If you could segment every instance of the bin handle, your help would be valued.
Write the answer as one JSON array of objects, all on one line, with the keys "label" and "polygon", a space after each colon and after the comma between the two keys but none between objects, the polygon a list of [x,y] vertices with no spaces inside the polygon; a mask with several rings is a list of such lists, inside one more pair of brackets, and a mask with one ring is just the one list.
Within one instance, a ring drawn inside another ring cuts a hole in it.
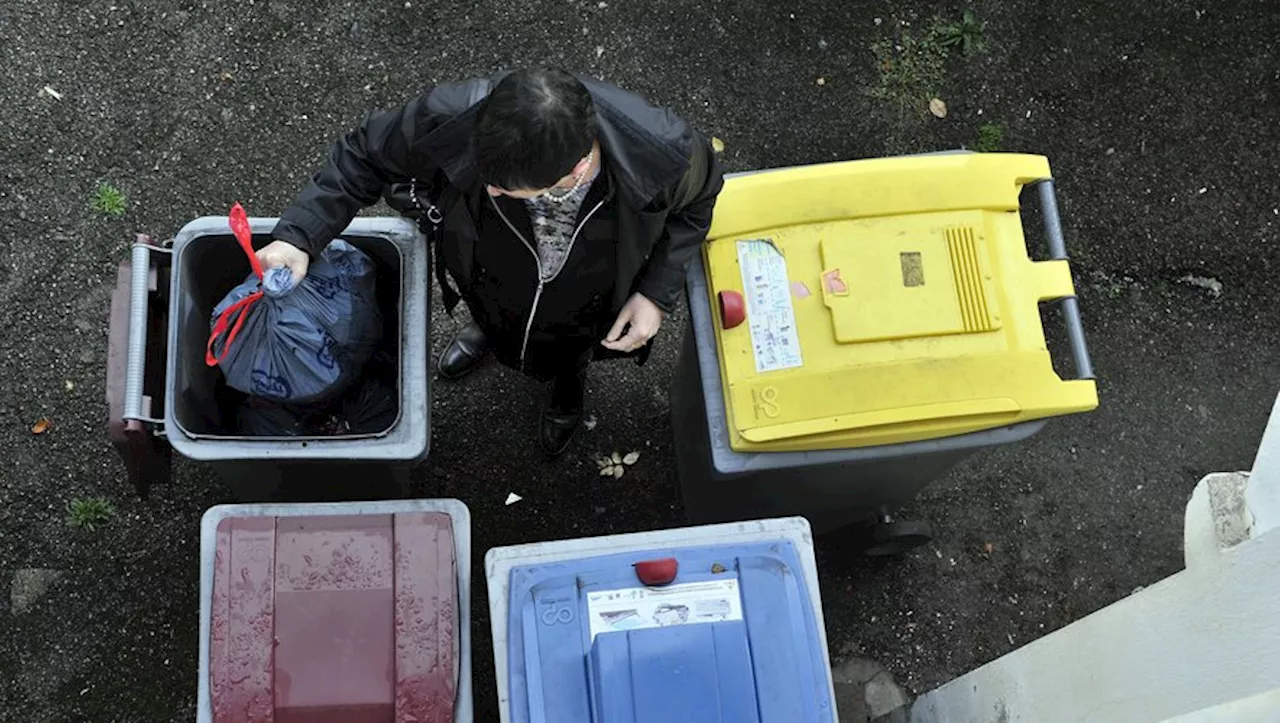
[{"label": "bin handle", "polygon": [[[1060,300],[1078,379],[1096,379],[1094,373],[1083,330],[1077,297],[1073,295],[1064,297]],[[1047,178],[1034,182],[1039,194],[1044,225],[1051,259],[1056,260],[1068,260],[1056,198],[1053,179]]]},{"label": "bin handle", "polygon": [[146,368],[147,335],[149,311],[148,298],[152,251],[165,251],[154,246],[146,235],[138,234],[131,250],[131,272],[130,305],[122,419],[162,424],[164,420],[142,415],[143,391]]}]

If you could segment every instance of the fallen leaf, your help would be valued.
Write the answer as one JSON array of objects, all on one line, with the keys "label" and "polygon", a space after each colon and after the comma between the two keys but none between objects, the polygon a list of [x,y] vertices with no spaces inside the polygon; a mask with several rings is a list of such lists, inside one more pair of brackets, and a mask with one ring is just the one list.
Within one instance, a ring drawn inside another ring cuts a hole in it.
[{"label": "fallen leaf", "polygon": [[594,430],[598,424],[598,418],[593,414],[589,414],[583,421],[584,428],[589,431]]},{"label": "fallen leaf", "polygon": [[52,98],[57,101],[62,101],[64,97],[61,93],[52,88],[51,86],[45,85],[42,89],[43,92]]},{"label": "fallen leaf", "polygon": [[39,435],[46,433],[52,426],[52,421],[46,417],[42,417],[34,423],[31,429],[32,434]]},{"label": "fallen leaf", "polygon": [[719,563],[714,563],[710,571],[714,574],[720,574],[726,571],[726,567]]},{"label": "fallen leaf", "polygon": [[620,479],[625,473],[625,469],[622,465],[618,465],[613,468],[613,475],[615,479]]},{"label": "fallen leaf", "polygon": [[936,117],[941,119],[947,117],[948,111],[946,103],[942,100],[937,98],[934,98],[929,101],[928,107],[930,112]]},{"label": "fallen leaf", "polygon": [[640,457],[640,453],[637,451],[633,451],[624,456],[622,460],[624,464],[630,466],[636,464],[636,463]]},{"label": "fallen leaf", "polygon": [[222,81],[230,81],[234,78],[228,71],[222,71],[219,76]]},{"label": "fallen leaf", "polygon": [[725,144],[723,140],[717,137],[713,137],[711,141],[714,153],[720,153],[724,152],[725,148]]},{"label": "fallen leaf", "polygon": [[69,392],[74,390],[75,386],[74,382],[70,380],[66,380],[64,383],[65,390]]},{"label": "fallen leaf", "polygon": [[823,77],[818,77],[815,82],[817,86],[825,86],[826,82],[825,78]]},{"label": "fallen leaf", "polygon": [[597,46],[595,50],[597,58],[601,58],[605,51],[604,46]]},{"label": "fallen leaf", "polygon": [[996,549],[994,543],[986,542],[983,547],[985,553],[989,555]]},{"label": "fallen leaf", "polygon": [[509,506],[518,502],[524,499],[519,495],[511,491],[506,499],[505,504]]},{"label": "fallen leaf", "polygon": [[610,458],[612,463],[616,465],[623,462],[622,456],[616,451],[612,453]]}]

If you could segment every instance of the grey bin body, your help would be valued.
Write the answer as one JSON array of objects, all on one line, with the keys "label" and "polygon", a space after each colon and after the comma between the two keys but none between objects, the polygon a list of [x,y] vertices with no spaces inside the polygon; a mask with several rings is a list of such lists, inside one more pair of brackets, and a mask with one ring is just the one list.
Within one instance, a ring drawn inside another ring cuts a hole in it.
[{"label": "grey bin body", "polygon": [[808,518],[816,534],[873,519],[882,511],[892,511],[913,499],[920,491],[965,458],[982,449],[1027,439],[1040,430],[1048,420],[1035,420],[1008,427],[918,442],[847,449],[800,452],[738,453],[731,448],[704,263],[699,255],[690,266],[686,282],[690,320],[677,361],[670,397],[678,474],[688,518],[693,524],[799,515]]},{"label": "grey bin body", "polygon": [[[165,384],[165,433],[174,450],[188,458],[211,463],[242,501],[261,501],[299,497],[309,500],[340,499],[374,499],[398,496],[410,468],[427,456],[430,438],[428,363],[429,284],[427,249],[412,222],[398,218],[358,218],[339,236],[375,259],[378,269],[378,298],[385,324],[383,349],[396,361],[399,416],[393,425],[382,433],[341,437],[277,438],[237,436],[233,427],[236,395],[228,393],[220,371],[204,364],[210,314],[215,304],[250,272],[247,260],[231,234],[225,217],[204,217],[188,223],[174,239]],[[268,243],[277,218],[250,218],[255,248]]]}]

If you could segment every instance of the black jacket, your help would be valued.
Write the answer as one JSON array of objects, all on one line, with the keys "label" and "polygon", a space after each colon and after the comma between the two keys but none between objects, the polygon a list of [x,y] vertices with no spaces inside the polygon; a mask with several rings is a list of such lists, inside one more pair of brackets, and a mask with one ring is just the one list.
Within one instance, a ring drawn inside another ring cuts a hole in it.
[{"label": "black jacket", "polygon": [[[360,209],[373,204],[386,194],[390,203],[411,179],[423,208],[437,205],[443,216],[437,256],[464,294],[473,277],[476,240],[475,210],[486,194],[474,166],[470,145],[477,105],[501,75],[438,86],[397,109],[370,113],[357,128],[334,143],[325,166],[317,172],[292,206],[285,211],[272,235],[314,254],[342,231]],[[637,290],[668,313],[679,303],[687,267],[709,230],[715,199],[723,184],[722,171],[708,140],[673,114],[615,86],[580,75],[592,95],[599,119],[599,138],[616,193],[617,245],[613,313]]]}]

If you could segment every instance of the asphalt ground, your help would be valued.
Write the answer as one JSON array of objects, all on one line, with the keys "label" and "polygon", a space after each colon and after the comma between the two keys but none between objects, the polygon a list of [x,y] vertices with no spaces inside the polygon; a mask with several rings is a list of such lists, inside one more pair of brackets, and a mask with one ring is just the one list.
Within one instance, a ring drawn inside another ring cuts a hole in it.
[{"label": "asphalt ground", "polygon": [[[937,525],[935,542],[901,559],[869,561],[828,539],[819,542],[820,575],[833,656],[875,658],[912,692],[923,692],[1180,569],[1182,507],[1202,474],[1248,467],[1280,377],[1280,311],[1275,290],[1280,202],[1275,183],[1280,17],[1266,0],[1215,3],[983,2],[973,8],[986,23],[984,52],[951,55],[934,92],[950,106],[945,120],[897,107],[872,93],[885,71],[870,47],[961,12],[956,3],[580,2],[293,2],[5,0],[0,11],[0,473],[0,578],[11,589],[10,605],[0,604],[0,718],[27,721],[190,721],[195,701],[198,522],[207,506],[229,500],[229,490],[206,468],[188,462],[146,502],[135,499],[103,432],[106,311],[116,269],[136,231],[169,236],[195,216],[223,213],[237,199],[258,215],[273,215],[287,204],[335,137],[371,107],[399,103],[430,83],[543,61],[589,71],[667,104],[726,143],[725,164],[743,170],[972,145],[986,122],[1003,127],[1002,149],[1045,154],[1052,162],[1102,399],[1097,412],[1055,422],[1029,442],[979,454],[923,494],[907,513]],[[591,403],[599,424],[555,464],[540,460],[533,439],[537,389],[511,372],[490,368],[457,385],[434,385],[432,456],[413,478],[416,496],[462,498],[472,509],[476,555],[495,545],[675,526],[682,521],[666,401],[680,323],[670,321],[648,366],[605,366],[592,373]],[[477,720],[497,719],[482,572],[477,561],[473,602]],[[116,515],[92,532],[69,528],[67,506],[75,498],[110,499]],[[613,449],[642,451],[641,461],[621,480],[601,480],[591,457]],[[89,208],[99,182],[115,184],[129,199],[119,219]],[[433,344],[443,345],[453,322],[436,317]],[[29,431],[42,416],[54,423],[43,435]]]}]

